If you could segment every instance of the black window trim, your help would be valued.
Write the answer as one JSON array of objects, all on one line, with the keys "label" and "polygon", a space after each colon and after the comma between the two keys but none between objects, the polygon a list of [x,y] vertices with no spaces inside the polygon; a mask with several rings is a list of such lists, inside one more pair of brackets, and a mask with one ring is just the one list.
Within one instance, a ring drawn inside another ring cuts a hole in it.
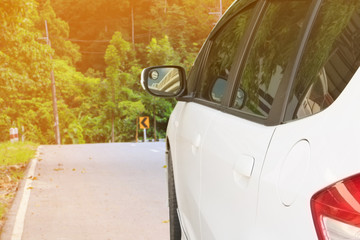
[{"label": "black window trim", "polygon": [[[317,2],[314,5],[313,17],[312,20],[308,26],[309,30],[308,29],[307,34],[305,41],[304,47],[302,50],[301,55],[299,55],[299,61],[298,63],[293,70],[294,75],[291,82],[289,92],[288,98],[286,100],[284,107],[283,117],[281,123],[284,124],[297,121],[304,119],[305,118],[295,118],[297,119],[291,118],[286,118],[288,111],[287,113],[287,108],[289,104],[290,97],[290,93],[294,84],[296,80],[296,76],[301,65],[308,41],[312,32],[317,19],[317,17],[321,9],[322,5],[326,0],[313,0]],[[335,52],[331,52],[329,56],[327,61],[326,62],[330,59],[332,54]],[[317,113],[306,116],[308,117],[317,114]],[[349,61],[345,61],[342,63],[347,64],[348,62]],[[341,92],[337,87],[337,91],[341,93]],[[342,57],[345,59],[347,59],[343,56],[339,56]],[[349,70],[351,67],[348,66]]]},{"label": "black window trim", "polygon": [[[289,62],[284,73],[282,81],[274,98],[272,107],[267,118],[235,109],[230,107],[233,97],[236,92],[235,88],[240,77],[244,69],[249,50],[252,43],[258,26],[268,5],[273,0],[254,0],[243,8],[239,10],[227,17],[227,21],[225,21],[220,25],[216,26],[209,36],[203,47],[206,48],[201,60],[200,65],[196,73],[195,91],[187,94],[188,95],[177,98],[178,101],[193,102],[236,116],[249,121],[267,126],[276,126],[284,123],[286,110],[291,89],[294,83],[296,75],[315,21],[320,9],[323,0],[312,0],[308,10],[308,14],[305,18],[304,27],[299,34],[300,37],[294,55],[290,57]],[[247,29],[244,34],[242,42],[239,44],[236,55],[229,74],[228,83],[224,96],[221,103],[212,102],[208,100],[196,97],[199,86],[199,80],[211,48],[211,39],[221,30],[223,26],[235,16],[252,4],[256,4],[252,18]]]},{"label": "black window trim", "polygon": [[236,94],[237,86],[239,86],[239,78],[243,72],[250,49],[250,47],[252,44],[257,30],[259,25],[260,24],[268,5],[268,0],[261,0],[258,5],[255,11],[254,16],[250,23],[250,25],[244,37],[244,41],[240,46],[237,53],[237,58],[234,62],[235,67],[233,73],[234,74],[228,77],[231,81],[225,93],[226,97],[223,102],[224,108],[224,112],[240,117],[244,119],[263,124],[267,123],[266,122],[266,118],[248,113],[243,112],[243,111],[231,108],[231,104]]},{"label": "black window trim", "polygon": [[[187,102],[192,101],[194,100],[197,93],[198,85],[199,81],[199,77],[200,73],[203,68],[205,63],[208,55],[212,45],[207,42],[206,41],[200,50],[198,55],[194,62],[194,64],[199,60],[199,67],[195,70],[193,78],[195,79],[193,84],[195,85],[194,90],[195,91],[190,92],[186,92],[186,95],[181,96],[176,98],[177,101],[182,101]],[[193,69],[191,69],[190,74],[192,70],[193,72]]]},{"label": "black window trim", "polygon": [[[278,90],[273,100],[273,104],[268,116],[267,118],[261,116],[241,111],[230,107],[231,103],[231,98],[227,104],[224,112],[267,126],[275,126],[284,123],[285,113],[291,89],[303,54],[315,20],[322,0],[312,0],[307,15],[304,20],[304,27],[299,34],[299,37],[297,47],[295,47],[293,55],[289,57],[289,62],[286,68]],[[255,28],[251,37],[251,41],[242,52],[242,56],[239,58],[237,63],[238,67],[237,75],[235,79],[240,79],[242,73],[245,67],[247,57],[256,31]],[[264,14],[271,0],[265,0],[263,11],[260,13]],[[236,94],[236,87],[238,83],[234,81],[234,86],[232,86],[232,92],[228,96]],[[258,25],[253,26],[257,28],[260,23],[263,16],[258,16],[259,20]]]},{"label": "black window trim", "polygon": [[[287,83],[282,86],[284,90],[285,95],[281,95],[279,90],[276,97],[277,101],[281,101],[274,110],[272,114],[278,116],[277,122],[271,123],[269,124],[283,124],[289,121],[285,121],[286,115],[286,110],[289,103],[290,94],[293,86],[295,82],[297,73],[300,67],[302,59],[304,54],[313,28],[321,7],[323,0],[313,0],[313,1],[310,7],[311,11],[309,12],[307,21],[306,22],[306,26],[303,30],[301,41],[295,59],[294,57],[293,67],[288,71],[287,75],[284,75],[284,79],[288,79]],[[286,86],[286,91],[285,89]]]},{"label": "black window trim", "polygon": [[[226,17],[225,21],[220,21],[218,25],[212,30],[203,46],[204,49],[200,50],[200,53],[203,52],[199,68],[197,70],[194,74],[196,79],[195,86],[195,91],[189,93],[185,96],[178,97],[177,100],[179,101],[183,101],[187,102],[191,101],[210,107],[220,110],[224,110],[224,101],[228,98],[227,89],[225,93],[221,103],[214,102],[204,99],[198,97],[200,84],[201,74],[203,72],[206,61],[207,62],[213,41],[213,40],[219,33],[228,22],[232,20],[235,16],[246,10],[254,4],[254,12],[251,20],[248,27],[245,31],[243,39],[248,39],[248,32],[251,27],[252,29],[253,19],[260,14],[257,12],[259,11],[258,6],[266,0],[253,0],[247,4],[240,9],[230,15]],[[234,62],[232,63],[227,86],[229,86],[231,82],[233,82],[231,78],[233,74],[234,70],[237,70],[237,61],[239,49],[243,47],[242,41],[238,46],[236,52]]]}]

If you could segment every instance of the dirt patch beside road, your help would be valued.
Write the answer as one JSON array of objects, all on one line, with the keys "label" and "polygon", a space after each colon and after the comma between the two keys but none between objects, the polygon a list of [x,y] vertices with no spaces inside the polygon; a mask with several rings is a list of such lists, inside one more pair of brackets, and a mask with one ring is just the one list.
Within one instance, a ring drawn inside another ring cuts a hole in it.
[{"label": "dirt patch beside road", "polygon": [[19,184],[20,180],[23,179],[27,164],[34,157],[38,145],[30,142],[18,142],[12,143],[8,142],[4,142],[0,144],[0,232],[1,232],[5,223],[6,219],[6,212],[11,206],[15,197]]},{"label": "dirt patch beside road", "polygon": [[19,182],[23,177],[26,169],[26,164],[21,164],[17,165],[5,166],[0,167],[0,233],[4,225],[6,218],[5,218],[7,210],[11,205],[15,197],[18,188]]}]

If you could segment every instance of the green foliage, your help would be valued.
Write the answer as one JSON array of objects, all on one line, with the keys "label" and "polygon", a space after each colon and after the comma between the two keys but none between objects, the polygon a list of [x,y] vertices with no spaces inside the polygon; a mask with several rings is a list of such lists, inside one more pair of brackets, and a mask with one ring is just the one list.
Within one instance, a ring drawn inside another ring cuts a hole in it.
[{"label": "green foliage", "polygon": [[147,47],[147,52],[148,64],[152,66],[163,65],[167,64],[172,65],[178,65],[180,61],[180,58],[170,44],[168,36],[164,36],[163,38],[158,41],[156,38],[153,38]]},{"label": "green foliage", "polygon": [[35,153],[37,148],[36,144],[29,142],[18,142],[12,143],[9,142],[0,144],[0,187],[2,190],[2,194],[0,194],[0,220],[4,220],[4,216],[14,197],[17,189],[17,184],[19,180],[23,178],[26,164],[33,158],[35,157]]},{"label": "green foliage", "polygon": [[85,143],[85,141],[83,135],[83,129],[81,125],[78,121],[75,120],[67,126],[69,127],[64,130],[65,135],[65,139],[63,139],[63,141],[72,143],[73,144],[81,144]]},{"label": "green foliage", "polygon": [[327,1],[322,5],[322,10],[319,14],[320,21],[313,27],[319,31],[314,32],[309,41],[310,41],[304,55],[305,57],[297,77],[302,81],[295,81],[299,84],[295,87],[297,92],[302,93],[307,90],[303,88],[316,81],[315,74],[323,65],[333,52],[333,45],[336,38],[338,38],[347,24],[354,11],[360,11],[360,2],[355,0],[339,0],[337,1]]},{"label": "green foliage", "polygon": [[43,91],[51,85],[49,85],[48,78],[51,67],[49,56],[53,51],[50,47],[39,42],[38,39],[41,36],[39,30],[35,26],[34,22],[39,20],[36,2],[27,0],[10,1],[6,0],[0,4],[0,23],[4,30],[0,37],[0,75],[0,84],[1,88],[0,95],[0,109],[2,109],[2,115],[0,118],[0,140],[4,141],[9,139],[9,130],[13,123],[23,124],[27,126],[36,125],[31,131],[36,133],[41,139],[41,131],[40,126],[35,123],[44,116],[39,116],[35,119],[35,113],[44,107],[39,103],[46,103],[46,98],[49,97],[49,91]]},{"label": "green foliage", "polygon": [[[80,40],[104,40],[111,39],[116,31],[122,32],[123,37],[127,42],[132,42],[132,22],[131,13],[133,10],[134,16],[134,33],[135,37],[134,41],[136,46],[142,48],[141,45],[146,46],[152,38],[162,39],[163,36],[167,35],[174,48],[181,56],[183,61],[189,53],[198,52],[200,47],[218,19],[218,15],[210,15],[209,12],[215,12],[219,11],[219,2],[212,0],[137,0],[135,5],[134,1],[126,0],[80,0],[76,1],[62,0],[55,0],[52,4],[58,16],[59,16],[68,23],[71,29],[70,38]],[[75,41],[79,45],[82,51],[87,52],[83,56],[82,61],[76,65],[82,72],[86,72],[88,68],[93,68],[104,72],[107,65],[104,60],[104,56],[107,48],[107,42],[91,41]],[[223,0],[223,12],[234,0]],[[138,52],[142,51],[142,49],[135,48]],[[194,42],[197,47],[192,48]],[[143,58],[143,56],[138,56],[138,58]]]},{"label": "green foliage", "polygon": [[0,219],[2,219],[5,214],[7,205],[4,203],[0,202]]},{"label": "green foliage", "polygon": [[74,44],[70,41],[65,39],[69,38],[69,30],[70,32],[69,26],[66,22],[56,17],[55,11],[53,9],[51,5],[50,0],[41,0],[39,5],[38,10],[40,17],[36,23],[37,28],[42,29],[45,33],[45,20],[47,21],[49,34],[52,46],[55,51],[56,56],[66,61],[70,64],[78,63],[81,59],[81,55],[79,51],[79,46]]},{"label": "green foliage", "polygon": [[[75,144],[99,142],[107,142],[112,139],[112,132],[115,141],[135,141],[137,117],[146,115],[151,117],[151,127],[148,135],[165,136],[167,122],[176,100],[156,99],[143,91],[139,81],[142,68],[152,65],[172,64],[181,65],[189,70],[198,50],[216,20],[215,16],[209,16],[209,10],[217,10],[211,0],[193,1],[187,0],[167,1],[166,7],[161,0],[139,0],[136,5],[130,0],[81,0],[74,2],[66,0],[3,0],[0,4],[0,26],[2,30],[0,38],[0,141],[9,141],[9,128],[16,127],[20,130],[20,135],[31,141],[43,144],[54,144],[54,121],[50,74],[52,70],[55,76],[57,101],[61,140],[65,144]],[[131,42],[131,10],[134,14],[135,44]],[[51,45],[46,44],[45,21],[47,22]],[[82,41],[71,41],[76,38]]]},{"label": "green foliage", "polygon": [[25,164],[35,156],[37,145],[31,142],[17,142],[13,143],[7,142],[9,143],[4,143],[0,144],[0,166],[7,166],[21,164]]}]

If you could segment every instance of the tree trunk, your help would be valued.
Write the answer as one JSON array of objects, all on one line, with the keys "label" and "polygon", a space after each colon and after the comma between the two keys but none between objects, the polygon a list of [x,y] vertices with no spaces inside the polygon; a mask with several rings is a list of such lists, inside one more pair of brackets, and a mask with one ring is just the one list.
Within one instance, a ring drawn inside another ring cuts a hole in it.
[{"label": "tree trunk", "polygon": [[[112,122],[111,139],[112,143],[116,142],[115,141],[115,110],[113,107],[112,112],[112,117],[111,122]],[[115,89],[115,84],[113,79],[112,84],[112,101],[114,104],[114,105],[116,104]]]},{"label": "tree trunk", "polygon": [[137,144],[138,141],[138,136],[139,122],[139,117],[137,117],[136,120],[136,139],[135,140]]},{"label": "tree trunk", "polygon": [[115,135],[114,131],[115,133],[115,128],[114,119],[115,121],[114,116],[114,112],[112,115],[112,121],[111,119],[112,123],[111,140],[113,144],[115,142],[115,138],[114,133]]}]

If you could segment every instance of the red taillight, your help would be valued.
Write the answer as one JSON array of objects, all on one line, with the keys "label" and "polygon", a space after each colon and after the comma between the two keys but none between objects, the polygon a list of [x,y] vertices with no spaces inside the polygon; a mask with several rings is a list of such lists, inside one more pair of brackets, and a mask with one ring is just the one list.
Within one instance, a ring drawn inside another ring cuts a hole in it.
[{"label": "red taillight", "polygon": [[320,191],[313,196],[311,200],[311,208],[314,222],[318,237],[320,240],[337,239],[360,239],[360,174],[359,174],[338,182]]}]

